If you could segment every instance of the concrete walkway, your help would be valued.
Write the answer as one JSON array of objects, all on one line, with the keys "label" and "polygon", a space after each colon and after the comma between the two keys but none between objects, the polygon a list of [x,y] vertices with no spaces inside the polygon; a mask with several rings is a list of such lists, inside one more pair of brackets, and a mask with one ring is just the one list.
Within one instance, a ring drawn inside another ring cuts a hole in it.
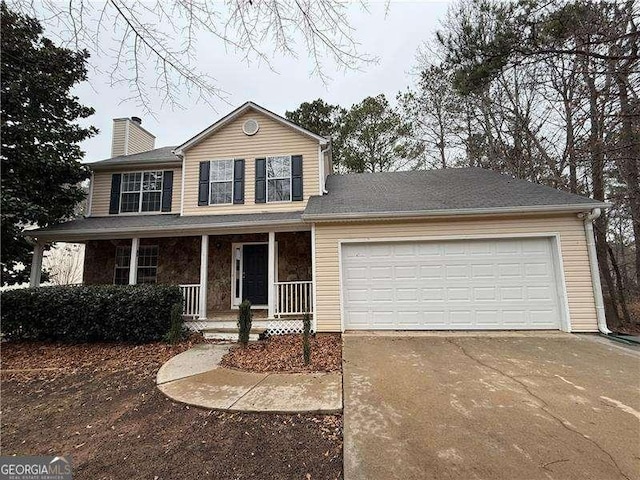
[{"label": "concrete walkway", "polygon": [[338,413],[342,411],[342,375],[338,373],[293,374],[281,373],[259,374],[224,368],[219,366],[221,359],[229,349],[230,345],[210,344],[202,344],[174,357],[164,364],[158,372],[156,381],[160,390],[170,398],[176,401],[205,408],[235,411],[283,413]]}]

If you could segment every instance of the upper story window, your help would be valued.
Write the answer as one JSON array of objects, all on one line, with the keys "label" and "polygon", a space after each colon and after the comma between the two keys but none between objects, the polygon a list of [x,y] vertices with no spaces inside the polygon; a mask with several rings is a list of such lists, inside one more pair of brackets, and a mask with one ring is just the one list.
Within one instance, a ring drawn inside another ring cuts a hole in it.
[{"label": "upper story window", "polygon": [[266,158],[267,195],[267,201],[272,202],[291,201],[291,186],[292,181],[291,168],[291,156],[275,156]]},{"label": "upper story window", "polygon": [[155,212],[161,210],[162,191],[163,183],[163,171],[150,171],[148,172],[140,172],[126,173],[122,174],[122,183],[120,205],[120,213]]},{"label": "upper story window", "polygon": [[233,202],[234,159],[227,159],[225,160],[214,160],[210,162],[210,190],[209,205],[230,204]]}]

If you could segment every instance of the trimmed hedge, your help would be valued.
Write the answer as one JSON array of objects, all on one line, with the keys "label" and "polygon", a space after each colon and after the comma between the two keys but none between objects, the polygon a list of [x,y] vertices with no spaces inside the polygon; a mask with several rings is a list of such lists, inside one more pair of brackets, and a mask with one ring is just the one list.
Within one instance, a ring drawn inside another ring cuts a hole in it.
[{"label": "trimmed hedge", "polygon": [[0,295],[2,320],[0,330],[4,338],[72,342],[119,341],[141,343],[161,340],[171,327],[171,307],[177,303],[182,304],[182,295],[178,286],[149,284],[120,286],[108,285],[84,286],[53,286],[3,291]]}]

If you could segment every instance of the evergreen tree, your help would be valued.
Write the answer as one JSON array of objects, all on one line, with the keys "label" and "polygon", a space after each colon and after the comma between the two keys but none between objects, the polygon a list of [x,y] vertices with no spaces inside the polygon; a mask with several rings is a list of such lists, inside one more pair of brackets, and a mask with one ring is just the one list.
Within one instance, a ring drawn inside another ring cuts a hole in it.
[{"label": "evergreen tree", "polygon": [[414,169],[419,166],[418,156],[410,124],[389,103],[384,94],[373,97],[368,97],[358,104],[352,106],[344,117],[340,136],[342,140],[341,165],[347,172],[361,173],[366,172],[379,172]]},{"label": "evergreen tree", "polygon": [[77,98],[70,93],[71,87],[87,78],[86,62],[89,53],[57,47],[51,40],[44,37],[42,27],[36,20],[12,11],[4,2],[0,4],[1,24],[1,137],[1,241],[2,285],[20,283],[28,279],[33,248],[21,234],[25,227],[36,225],[41,227],[72,217],[77,203],[83,200],[85,194],[80,183],[88,178],[88,169],[79,162],[84,156],[78,143],[98,133],[94,127],[84,128],[77,124],[77,120],[89,117],[95,111],[79,103]]},{"label": "evergreen tree", "polygon": [[346,110],[340,106],[329,104],[320,98],[310,102],[304,102],[295,110],[285,112],[285,118],[310,131],[317,134],[331,139],[332,143],[332,156],[334,164],[339,165],[341,160],[342,143],[340,134],[342,124]]}]

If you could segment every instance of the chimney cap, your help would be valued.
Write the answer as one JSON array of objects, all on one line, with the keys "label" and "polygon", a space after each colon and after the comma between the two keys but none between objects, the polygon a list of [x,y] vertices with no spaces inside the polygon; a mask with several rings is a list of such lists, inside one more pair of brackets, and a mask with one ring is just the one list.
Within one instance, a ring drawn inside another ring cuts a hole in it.
[{"label": "chimney cap", "polygon": [[141,125],[142,121],[141,117],[133,116],[132,115],[131,120],[139,125]]}]

